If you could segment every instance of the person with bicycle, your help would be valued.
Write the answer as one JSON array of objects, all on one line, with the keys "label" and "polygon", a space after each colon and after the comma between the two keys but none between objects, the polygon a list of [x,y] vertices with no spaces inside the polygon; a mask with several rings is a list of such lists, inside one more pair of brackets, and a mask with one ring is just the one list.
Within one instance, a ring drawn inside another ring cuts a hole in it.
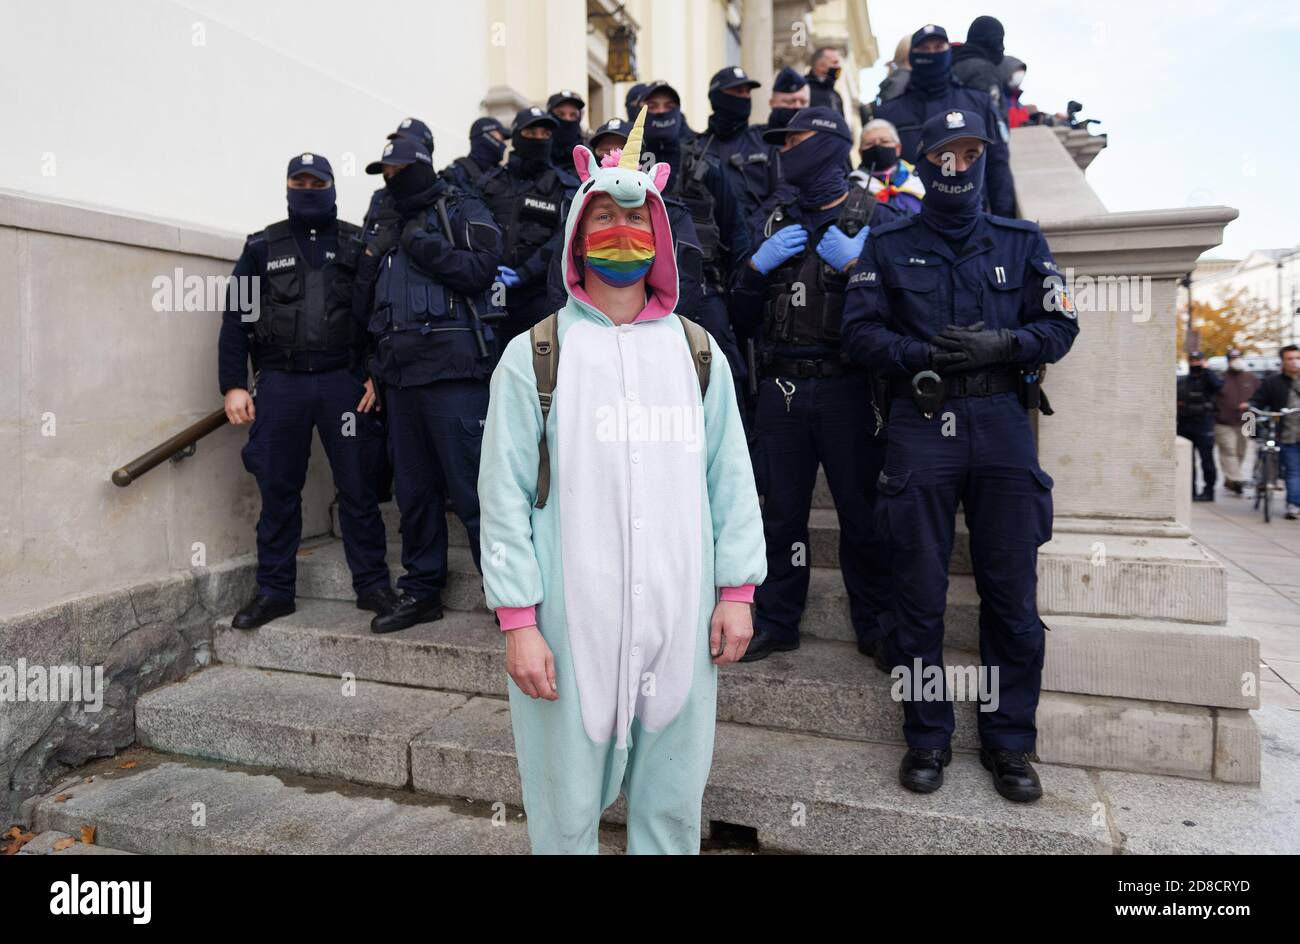
[{"label": "person with bicycle", "polygon": [[[1280,348],[1281,372],[1265,379],[1249,402],[1252,407],[1271,412],[1280,412],[1290,409],[1300,410],[1300,346],[1293,344]],[[1289,520],[1300,520],[1300,411],[1281,417],[1276,439],[1280,447],[1282,472],[1286,485],[1287,510],[1285,516]]]}]

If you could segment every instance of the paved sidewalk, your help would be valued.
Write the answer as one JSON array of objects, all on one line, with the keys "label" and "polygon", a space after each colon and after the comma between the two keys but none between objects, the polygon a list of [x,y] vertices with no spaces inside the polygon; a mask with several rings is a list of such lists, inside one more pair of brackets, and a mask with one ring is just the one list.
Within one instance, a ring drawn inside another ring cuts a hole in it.
[{"label": "paved sidewalk", "polygon": [[1223,561],[1228,570],[1229,615],[1235,623],[1260,639],[1262,660],[1265,665],[1261,680],[1262,703],[1300,711],[1300,521],[1287,521],[1279,516],[1266,526],[1249,497],[1239,498],[1221,489],[1214,503],[1193,503],[1192,530],[1195,537]]}]

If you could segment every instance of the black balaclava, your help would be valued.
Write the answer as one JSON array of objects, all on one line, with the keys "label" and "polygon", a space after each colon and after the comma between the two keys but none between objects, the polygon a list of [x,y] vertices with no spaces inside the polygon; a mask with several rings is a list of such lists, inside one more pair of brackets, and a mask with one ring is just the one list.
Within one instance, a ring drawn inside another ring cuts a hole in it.
[{"label": "black balaclava", "polygon": [[656,114],[647,114],[643,131],[643,155],[646,151],[653,152],[657,161],[669,164],[673,171],[670,178],[670,188],[673,180],[678,180],[681,157],[681,147],[680,142],[684,121],[680,107],[675,107],[668,111]]},{"label": "black balaclava", "polygon": [[567,155],[571,154],[573,147],[582,142],[582,136],[580,120],[565,120],[558,117],[555,113],[551,111],[550,116],[557,122],[558,128],[552,133],[552,154],[557,155]]},{"label": "black balaclava", "polygon": [[405,166],[401,171],[385,180],[385,185],[392,196],[399,214],[406,217],[427,206],[432,202],[430,193],[439,180],[436,172],[430,165],[417,161]]},{"label": "black balaclava", "polygon": [[966,43],[977,46],[985,52],[993,65],[999,64],[1003,60],[1005,31],[1000,21],[991,16],[979,16],[969,26],[967,33]]},{"label": "black balaclava", "polygon": [[951,85],[951,65],[952,53],[951,47],[939,53],[923,52],[916,49],[910,50],[908,58],[911,69],[910,86],[930,95],[943,91]]},{"label": "black balaclava", "polygon": [[554,137],[543,139],[524,137],[521,129],[512,134],[511,141],[513,150],[511,161],[517,162],[521,175],[530,178],[539,176],[551,166],[552,141]]},{"label": "black balaclava", "polygon": [[769,113],[768,128],[773,129],[784,128],[799,109],[786,107],[772,107]]},{"label": "black balaclava", "polygon": [[971,233],[978,221],[981,210],[982,190],[987,150],[964,171],[945,175],[942,166],[933,163],[923,154],[916,164],[916,172],[925,187],[920,219],[948,240],[963,239]]},{"label": "black balaclava", "polygon": [[733,137],[743,131],[748,124],[752,109],[752,102],[750,98],[732,95],[720,89],[709,91],[709,98],[713,111],[708,121],[708,131],[724,139]]},{"label": "black balaclava", "polygon": [[819,131],[788,150],[780,153],[782,174],[785,181],[798,190],[798,204],[806,210],[815,211],[849,190],[846,170],[851,143],[838,135]]},{"label": "black balaclava", "polygon": [[289,215],[309,226],[318,227],[333,221],[336,217],[336,188],[331,180],[330,187],[323,189],[301,189],[287,188],[287,201]]},{"label": "black balaclava", "polygon": [[497,141],[491,134],[491,129],[485,129],[477,134],[471,135],[469,156],[477,165],[485,171],[499,165],[504,154],[506,146],[504,141]]}]

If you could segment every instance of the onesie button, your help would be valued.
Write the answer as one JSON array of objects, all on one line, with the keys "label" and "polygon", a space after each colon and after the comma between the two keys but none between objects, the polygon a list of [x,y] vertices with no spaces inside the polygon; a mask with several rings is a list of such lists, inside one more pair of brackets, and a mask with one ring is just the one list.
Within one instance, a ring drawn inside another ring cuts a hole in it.
[{"label": "onesie button", "polygon": [[638,583],[638,584],[634,585],[634,594],[639,595],[641,594],[643,589],[642,585]]}]

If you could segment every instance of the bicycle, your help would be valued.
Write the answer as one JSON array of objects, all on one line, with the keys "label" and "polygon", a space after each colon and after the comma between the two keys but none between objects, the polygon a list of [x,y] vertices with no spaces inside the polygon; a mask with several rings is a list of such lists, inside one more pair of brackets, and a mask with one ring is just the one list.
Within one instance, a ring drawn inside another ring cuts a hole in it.
[{"label": "bicycle", "polygon": [[1265,411],[1249,405],[1243,417],[1249,429],[1253,428],[1253,436],[1257,443],[1254,473],[1254,510],[1262,509],[1264,523],[1271,523],[1271,497],[1273,492],[1279,490],[1278,484],[1281,450],[1276,440],[1276,427],[1284,416],[1300,412],[1300,408],[1285,408],[1280,411]]}]

